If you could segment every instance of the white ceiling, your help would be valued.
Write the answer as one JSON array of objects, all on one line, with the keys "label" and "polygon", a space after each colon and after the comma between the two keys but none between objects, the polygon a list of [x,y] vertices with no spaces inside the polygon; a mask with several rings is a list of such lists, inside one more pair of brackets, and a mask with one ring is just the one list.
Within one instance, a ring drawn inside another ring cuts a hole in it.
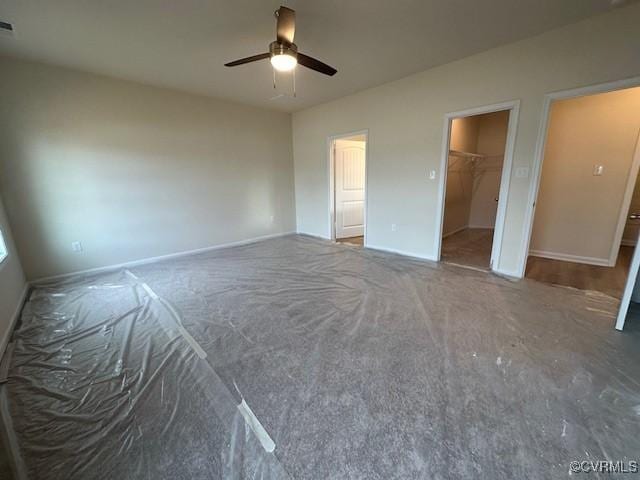
[{"label": "white ceiling", "polygon": [[[621,0],[265,0],[3,0],[0,4],[0,20],[14,23],[15,36],[0,35],[0,53],[68,66],[89,71],[285,111],[295,111],[514,41],[609,10]],[[233,68],[224,68],[223,63],[268,50],[268,43],[275,39],[275,20],[272,13],[282,3],[297,11],[296,42],[301,52],[314,56],[339,69],[333,78],[298,67],[297,72],[297,97],[280,96],[274,91],[272,70],[267,60]]]}]

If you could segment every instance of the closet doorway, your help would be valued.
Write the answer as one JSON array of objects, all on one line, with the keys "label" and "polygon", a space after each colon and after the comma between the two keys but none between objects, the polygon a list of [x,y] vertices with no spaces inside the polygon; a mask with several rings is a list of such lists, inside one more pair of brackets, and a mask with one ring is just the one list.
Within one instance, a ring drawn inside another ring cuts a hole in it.
[{"label": "closet doorway", "polygon": [[445,129],[447,143],[442,167],[443,175],[441,228],[438,233],[439,259],[443,262],[481,270],[495,270],[500,249],[504,216],[517,118],[518,102],[447,115]]},{"label": "closet doorway", "polygon": [[330,217],[332,239],[337,242],[361,247],[365,246],[366,224],[366,178],[367,132],[364,131],[330,138],[329,146],[330,170],[330,190],[331,194]]}]

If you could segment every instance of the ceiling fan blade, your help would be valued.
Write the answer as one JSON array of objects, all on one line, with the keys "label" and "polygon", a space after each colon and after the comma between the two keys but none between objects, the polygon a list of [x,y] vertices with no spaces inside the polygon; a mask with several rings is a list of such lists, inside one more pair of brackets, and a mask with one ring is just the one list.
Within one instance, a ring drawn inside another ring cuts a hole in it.
[{"label": "ceiling fan blade", "polygon": [[277,40],[279,43],[292,44],[294,39],[295,29],[295,11],[286,7],[282,6],[276,11],[277,23]]},{"label": "ceiling fan blade", "polygon": [[253,62],[268,58],[272,55],[269,53],[264,53],[256,55],[255,55],[230,62],[225,64],[225,66],[230,67],[231,67],[244,64]]},{"label": "ceiling fan blade", "polygon": [[316,59],[298,52],[297,57],[298,63],[308,68],[324,74],[329,76],[333,76],[338,71],[330,66]]}]

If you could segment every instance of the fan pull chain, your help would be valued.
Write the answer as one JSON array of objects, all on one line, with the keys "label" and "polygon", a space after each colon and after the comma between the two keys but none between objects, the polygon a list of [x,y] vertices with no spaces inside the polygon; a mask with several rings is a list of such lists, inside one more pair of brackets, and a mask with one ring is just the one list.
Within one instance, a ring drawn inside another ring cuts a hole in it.
[{"label": "fan pull chain", "polygon": [[[297,98],[296,83],[296,74],[295,69],[292,73],[293,93],[293,98]],[[273,74],[273,86],[274,90],[277,90],[277,86],[276,73],[274,69]]]}]

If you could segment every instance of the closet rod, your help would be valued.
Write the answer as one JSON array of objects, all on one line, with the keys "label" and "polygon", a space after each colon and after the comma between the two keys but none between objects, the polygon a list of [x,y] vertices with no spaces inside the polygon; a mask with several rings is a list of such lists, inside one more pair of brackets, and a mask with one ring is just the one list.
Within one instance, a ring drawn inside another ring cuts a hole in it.
[{"label": "closet rod", "polygon": [[449,152],[449,155],[462,157],[473,158],[485,158],[486,156],[482,154],[478,154],[462,151],[454,150],[452,148]]},{"label": "closet rod", "polygon": [[449,155],[474,159],[478,159],[497,158],[505,156],[502,154],[489,155],[483,154],[479,154],[462,151],[452,149],[449,151]]}]

